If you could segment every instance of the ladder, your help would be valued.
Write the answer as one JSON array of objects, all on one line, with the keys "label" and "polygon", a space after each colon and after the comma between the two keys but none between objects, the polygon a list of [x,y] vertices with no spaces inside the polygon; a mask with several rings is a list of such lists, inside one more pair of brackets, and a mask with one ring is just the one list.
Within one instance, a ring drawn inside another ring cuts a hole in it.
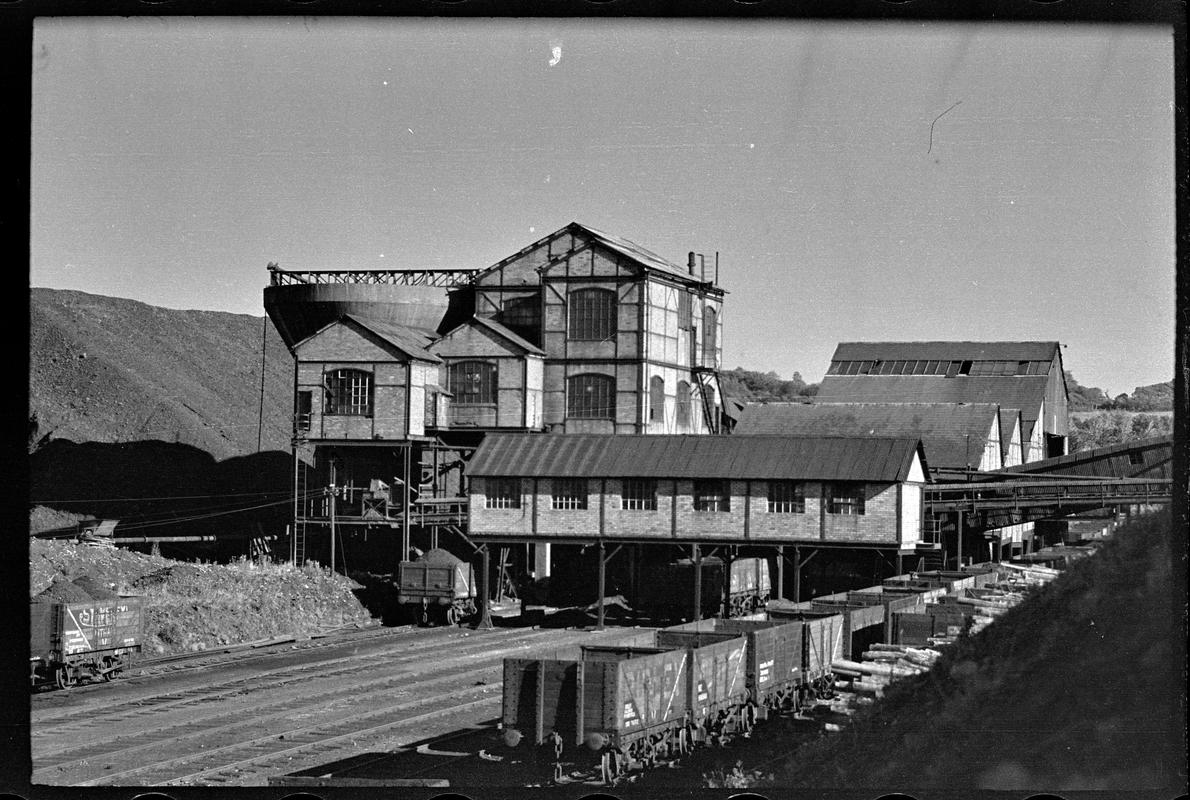
[{"label": "ladder", "polygon": [[307,493],[308,489],[308,475],[309,467],[300,457],[299,447],[295,445],[294,450],[294,483],[295,489],[294,504],[294,515],[291,550],[291,554],[294,566],[299,568],[304,565],[306,557],[307,524],[306,520],[308,507]]},{"label": "ladder", "polygon": [[706,422],[709,430],[713,434],[721,433],[721,425],[715,410],[710,391],[713,383],[717,391],[716,396],[722,397],[721,387],[719,387],[718,372],[713,369],[705,367],[694,367],[692,371],[694,379],[699,387]]}]

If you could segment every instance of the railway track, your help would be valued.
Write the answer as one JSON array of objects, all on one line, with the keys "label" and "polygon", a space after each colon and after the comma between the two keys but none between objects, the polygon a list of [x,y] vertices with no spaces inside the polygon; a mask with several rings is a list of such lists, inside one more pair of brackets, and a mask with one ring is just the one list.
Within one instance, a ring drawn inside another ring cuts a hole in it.
[{"label": "railway track", "polygon": [[632,629],[600,632],[512,628],[473,632],[445,629],[412,629],[387,636],[346,637],[327,647],[252,653],[177,673],[162,672],[114,682],[67,703],[34,704],[31,728],[34,783],[60,785],[264,785],[269,777],[368,752],[392,749],[431,736],[474,726],[499,715],[502,659],[506,656],[612,640],[628,634]]}]

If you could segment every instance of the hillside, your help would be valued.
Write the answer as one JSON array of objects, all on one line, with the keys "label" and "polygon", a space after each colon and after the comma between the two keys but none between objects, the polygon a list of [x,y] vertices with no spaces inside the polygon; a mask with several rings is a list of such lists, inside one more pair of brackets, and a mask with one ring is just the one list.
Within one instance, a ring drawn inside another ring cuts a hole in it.
[{"label": "hillside", "polygon": [[[70,291],[34,288],[30,294],[30,411],[37,414],[40,435],[69,441],[110,443],[154,440],[193,446],[219,460],[256,453],[261,395],[261,355],[263,318],[219,312],[164,309],[135,301]],[[293,361],[271,324],[267,326],[262,451],[289,449]]]}]

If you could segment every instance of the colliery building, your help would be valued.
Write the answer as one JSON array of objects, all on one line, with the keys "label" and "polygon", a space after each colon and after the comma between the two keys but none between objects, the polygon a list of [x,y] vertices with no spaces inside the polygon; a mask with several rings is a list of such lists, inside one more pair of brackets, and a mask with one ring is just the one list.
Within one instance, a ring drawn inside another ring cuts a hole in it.
[{"label": "colliery building", "polygon": [[[417,549],[446,545],[464,557],[497,544],[514,569],[546,576],[561,562],[580,563],[585,546],[613,543],[646,553],[635,563],[659,563],[701,543],[731,558],[748,551],[795,565],[795,579],[814,556],[824,553],[807,573],[808,584],[833,591],[847,581],[831,572],[844,562],[861,583],[900,571],[907,555],[915,566],[940,566],[942,527],[929,515],[923,487],[963,474],[986,474],[1066,453],[1067,395],[1058,342],[853,342],[839,344],[813,402],[741,406],[723,394],[719,381],[725,295],[718,281],[718,261],[690,252],[682,267],[622,238],[573,222],[485,269],[293,272],[271,264],[264,306],[294,357],[294,516],[291,556],[329,561],[380,526],[401,538],[372,536],[373,561],[388,569]],[[1018,525],[1001,536],[1027,548]]]}]

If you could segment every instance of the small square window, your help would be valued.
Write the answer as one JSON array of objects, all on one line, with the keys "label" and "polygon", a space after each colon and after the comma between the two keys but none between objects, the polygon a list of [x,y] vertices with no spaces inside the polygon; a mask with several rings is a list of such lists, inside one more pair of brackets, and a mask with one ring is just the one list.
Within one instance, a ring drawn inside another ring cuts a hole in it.
[{"label": "small square window", "polygon": [[730,512],[730,497],[729,482],[725,480],[695,480],[694,485],[694,507],[696,511],[721,512]]},{"label": "small square window", "polygon": [[805,500],[804,483],[797,481],[770,481],[768,485],[768,513],[805,513]]},{"label": "small square window", "polygon": [[828,485],[828,513],[839,515],[865,515],[865,498],[864,485],[860,483],[836,483]]},{"label": "small square window", "polygon": [[556,510],[582,510],[588,508],[587,480],[582,479],[553,479],[552,508]]},{"label": "small square window", "polygon": [[621,510],[657,510],[657,481],[652,479],[627,479],[623,481],[621,500]]},{"label": "small square window", "polygon": [[521,482],[519,478],[488,478],[486,484],[485,507],[491,509],[516,509],[521,507]]}]

